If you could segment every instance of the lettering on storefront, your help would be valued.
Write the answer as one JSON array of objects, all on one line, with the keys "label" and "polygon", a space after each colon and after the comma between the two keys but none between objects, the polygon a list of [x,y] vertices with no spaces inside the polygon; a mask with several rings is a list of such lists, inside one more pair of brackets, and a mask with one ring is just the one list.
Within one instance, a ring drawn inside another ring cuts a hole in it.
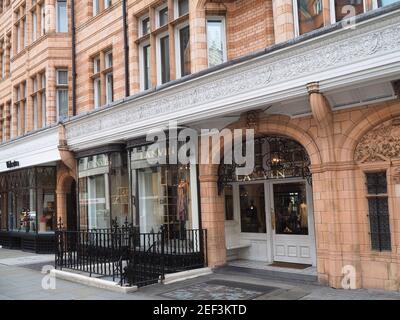
[{"label": "lettering on storefront", "polygon": [[20,165],[18,161],[8,161],[7,160],[6,165],[8,169],[19,167]]}]

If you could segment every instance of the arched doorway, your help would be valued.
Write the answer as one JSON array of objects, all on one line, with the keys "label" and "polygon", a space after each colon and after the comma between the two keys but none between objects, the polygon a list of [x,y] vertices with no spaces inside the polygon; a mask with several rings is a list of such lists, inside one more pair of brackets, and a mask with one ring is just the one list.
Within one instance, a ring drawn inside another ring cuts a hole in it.
[{"label": "arched doorway", "polygon": [[281,136],[263,136],[255,139],[255,166],[251,175],[243,176],[236,175],[236,164],[221,164],[219,170],[219,191],[224,193],[226,218],[225,229],[228,258],[232,259],[236,258],[272,262],[299,263],[299,264],[316,265],[315,241],[312,196],[312,182],[310,170],[310,159],[304,147],[294,140]]}]

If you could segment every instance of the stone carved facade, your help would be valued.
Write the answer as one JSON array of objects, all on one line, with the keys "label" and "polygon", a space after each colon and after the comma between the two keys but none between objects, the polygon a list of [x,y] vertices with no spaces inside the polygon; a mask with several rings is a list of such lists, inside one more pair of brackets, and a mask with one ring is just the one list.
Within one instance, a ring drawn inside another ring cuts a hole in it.
[{"label": "stone carved facade", "polygon": [[220,101],[225,98],[256,91],[266,87],[303,77],[330,69],[352,64],[384,53],[394,52],[400,48],[400,26],[397,16],[380,22],[373,26],[361,27],[354,31],[353,36],[349,38],[349,34],[343,34],[283,53],[280,53],[279,58],[268,56],[261,58],[259,62],[236,67],[222,76],[215,76],[213,80],[199,81],[198,86],[186,85],[179,90],[168,91],[153,98],[149,98],[134,100],[129,103],[129,108],[114,108],[112,117],[106,112],[90,121],[75,121],[67,124],[67,139],[77,139],[98,132],[110,130],[116,127],[121,127],[133,123],[137,125],[146,120],[153,118],[154,114],[163,115],[170,115],[197,106]]},{"label": "stone carved facade", "polygon": [[357,146],[355,154],[355,160],[359,162],[368,162],[385,161],[393,159],[400,159],[400,118],[395,118],[380,125],[365,135]]}]

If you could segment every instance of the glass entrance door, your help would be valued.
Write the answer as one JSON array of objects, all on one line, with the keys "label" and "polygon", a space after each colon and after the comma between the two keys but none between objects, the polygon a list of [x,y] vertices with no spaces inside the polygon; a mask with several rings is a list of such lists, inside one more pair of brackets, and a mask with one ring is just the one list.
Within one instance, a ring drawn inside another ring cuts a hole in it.
[{"label": "glass entrance door", "polygon": [[313,259],[312,254],[313,250],[312,245],[312,233],[310,236],[310,207],[307,195],[307,184],[304,180],[299,182],[281,183],[274,183],[271,187],[272,191],[271,198],[271,220],[273,235],[273,244],[274,260],[284,262],[308,264],[313,264]]},{"label": "glass entrance door", "polygon": [[247,184],[239,186],[240,206],[241,232],[244,233],[266,233],[266,223],[265,200],[265,189],[264,183],[258,183],[256,184]]}]

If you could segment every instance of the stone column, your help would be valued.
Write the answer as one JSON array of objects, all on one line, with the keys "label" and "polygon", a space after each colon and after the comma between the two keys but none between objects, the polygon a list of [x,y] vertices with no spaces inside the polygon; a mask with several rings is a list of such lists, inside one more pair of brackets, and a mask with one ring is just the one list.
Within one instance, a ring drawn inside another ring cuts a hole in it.
[{"label": "stone column", "polygon": [[202,227],[207,230],[207,242],[208,264],[211,267],[220,266],[226,264],[226,254],[225,231],[225,221],[224,198],[218,195],[218,189],[217,185],[218,177],[218,165],[200,165],[199,179],[200,183],[200,192],[201,214]]},{"label": "stone column", "polygon": [[10,61],[11,47],[11,43],[10,38],[8,35],[6,38],[6,43],[5,60],[5,76],[6,78],[10,76]]},{"label": "stone column", "polygon": [[[46,33],[52,33],[56,32],[56,19],[55,4],[55,0],[45,0],[45,17],[46,15],[45,27]],[[98,1],[102,2],[101,0]]]},{"label": "stone column", "polygon": [[105,55],[103,51],[101,51],[100,54],[100,68],[101,72],[100,74],[101,92],[101,104],[103,107],[106,103],[106,89],[107,91],[106,84],[106,76],[104,72],[102,71],[106,69],[105,64]]},{"label": "stone column", "polygon": [[10,140],[10,133],[11,127],[10,129],[11,123],[10,124],[11,116],[10,111],[11,105],[11,101],[9,101],[5,103],[4,116],[4,121],[3,125],[5,126],[5,135],[4,140],[6,141]]},{"label": "stone column", "polygon": [[[43,117],[42,110],[42,93],[41,91],[37,91],[36,97],[37,101],[37,128],[39,129],[43,127],[42,118]],[[41,75],[39,74],[37,74],[36,79],[37,83],[37,87],[38,89],[41,85]]]},{"label": "stone column", "polygon": [[26,133],[31,132],[34,128],[34,115],[33,104],[33,100],[30,94],[31,94],[33,90],[32,82],[29,78],[26,82],[27,90],[27,95],[25,100],[26,106],[26,115],[25,113],[26,121],[26,126],[25,131]]},{"label": "stone column", "polygon": [[273,2],[274,29],[275,39],[275,43],[279,43],[284,42],[290,40],[294,38],[294,25],[293,4],[292,0],[272,0]]},{"label": "stone column", "polygon": [[189,1],[189,16],[190,38],[191,71],[194,73],[208,68],[207,38],[206,33],[206,16],[205,7],[197,8],[197,1]]},{"label": "stone column", "polygon": [[[156,65],[157,67],[156,60],[156,37],[157,36],[152,33],[150,36],[150,56],[151,64],[150,62],[151,67],[150,71],[151,83],[152,87],[155,87],[157,84],[157,70]],[[149,13],[150,25],[151,32],[153,32],[156,28],[155,10],[152,6]]]}]

